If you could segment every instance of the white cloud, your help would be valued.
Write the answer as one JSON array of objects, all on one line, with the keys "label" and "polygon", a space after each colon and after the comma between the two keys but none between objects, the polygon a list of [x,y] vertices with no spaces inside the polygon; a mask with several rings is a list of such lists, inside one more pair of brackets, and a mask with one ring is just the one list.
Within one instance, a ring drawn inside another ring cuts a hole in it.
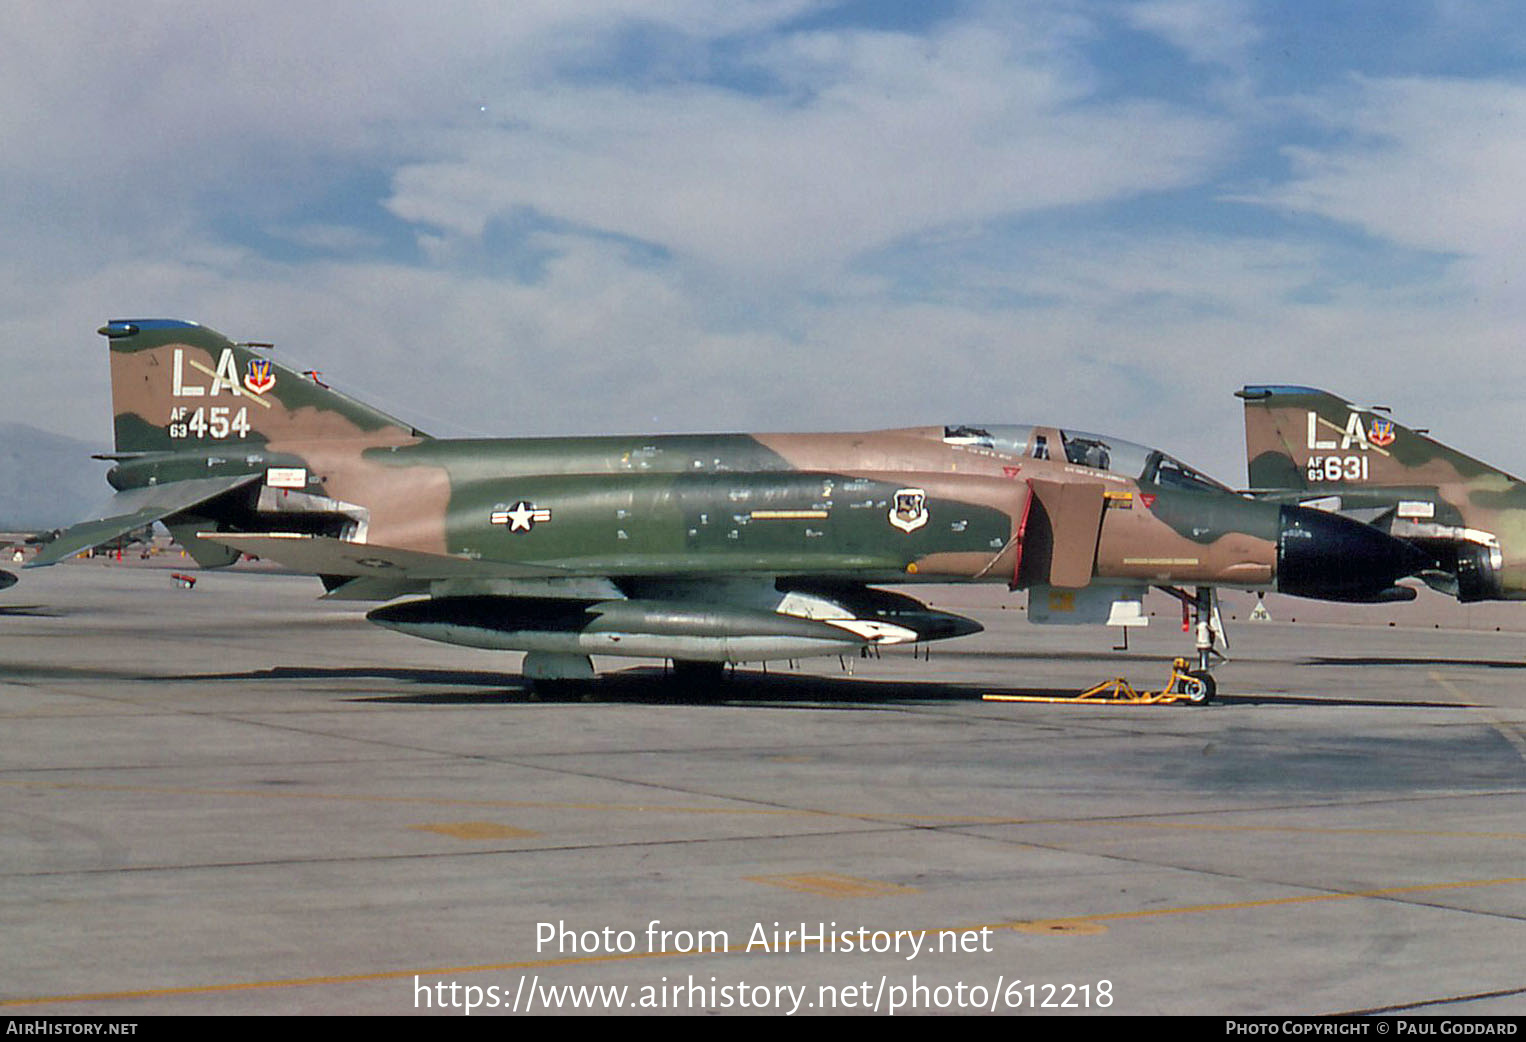
[{"label": "white cloud", "polygon": [[1358,80],[1351,91],[1317,103],[1316,109],[1343,138],[1332,144],[1286,148],[1294,172],[1289,182],[1260,195],[1260,201],[1357,225],[1370,234],[1412,247],[1512,264],[1526,230],[1526,200],[1519,188],[1526,165],[1526,87],[1500,80],[1407,79]]},{"label": "white cloud", "polygon": [[514,122],[493,132],[462,132],[445,146],[456,158],[407,165],[398,173],[391,210],[405,219],[466,236],[478,235],[489,220],[522,208],[670,248],[685,258],[752,276],[808,283],[837,274],[844,262],[865,251],[928,228],[1053,207],[1114,199],[1189,183],[1212,167],[1226,139],[1220,123],[1151,101],[1093,102],[1051,62],[1025,63],[1010,40],[978,26],[923,38],[877,33],[812,34],[773,48],[768,56],[786,79],[810,83],[805,95],[749,95],[718,87],[690,84],[639,91],[606,86],[517,91],[492,107],[513,113]]},{"label": "white cloud", "polygon": [[189,0],[149,0],[140,4],[103,4],[89,0],[62,0],[58,3],[11,5],[5,15],[7,60],[0,65],[0,191],[10,203],[0,210],[0,230],[11,243],[31,237],[132,232],[141,248],[159,246],[162,227],[189,219],[239,219],[244,211],[279,210],[320,195],[337,170],[389,170],[401,157],[423,155],[441,130],[482,122],[481,104],[511,86],[554,81],[559,60],[598,49],[633,23],[668,26],[702,41],[770,25],[807,5],[807,0],[769,0],[737,5],[705,0],[529,0],[508,4],[451,0],[425,5],[403,0],[344,0],[316,5],[283,0],[251,5],[210,5]]},{"label": "white cloud", "polygon": [[1146,0],[1124,5],[1120,10],[1121,16],[1134,27],[1158,35],[1196,61],[1238,69],[1245,65],[1255,45],[1264,35],[1255,21],[1250,4],[1241,0]]},{"label": "white cloud", "polygon": [[[236,337],[276,340],[280,354],[431,430],[507,434],[642,430],[846,428],[949,421],[1056,421],[1160,443],[1232,481],[1243,475],[1235,388],[1249,380],[1301,381],[1394,404],[1402,416],[1490,453],[1488,433],[1514,421],[1509,392],[1526,374],[1513,244],[1520,239],[1521,89],[1501,82],[1375,78],[1310,89],[1301,109],[1264,96],[1245,104],[1146,101],[1124,68],[1099,70],[1089,56],[1120,16],[1207,64],[1239,71],[1261,42],[1246,8],[1171,2],[1099,7],[958,7],[926,34],[788,27],[805,4],[629,0],[610,3],[261,5],[225,10],[188,3],[110,5],[65,2],[11,12],[0,124],[0,357],[6,418],[108,442],[105,348],[93,331],[107,317],[158,315],[202,320]],[[1256,201],[1361,227],[1379,244],[1356,248],[1307,220],[1211,233],[1222,169],[1267,185]],[[1464,258],[1433,266],[1433,281],[1361,271],[1382,242]],[[355,206],[302,207],[353,181],[391,189],[392,216]],[[1294,176],[1250,167],[1250,141],[1301,140]],[[622,51],[637,20],[677,54],[672,64]],[[270,236],[324,252],[322,260],[272,260]],[[410,222],[422,247],[417,258],[383,253]],[[1131,210],[1123,202],[1165,194],[1167,205]],[[515,228],[508,247],[490,233],[503,217]],[[1452,376],[1430,380],[1443,354]]]}]

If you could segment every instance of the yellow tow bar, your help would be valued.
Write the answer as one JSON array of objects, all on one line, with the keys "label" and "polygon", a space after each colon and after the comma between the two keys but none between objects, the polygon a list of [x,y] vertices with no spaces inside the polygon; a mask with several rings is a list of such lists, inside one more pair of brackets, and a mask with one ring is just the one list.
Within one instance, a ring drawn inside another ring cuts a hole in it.
[{"label": "yellow tow bar", "polygon": [[1170,677],[1165,688],[1159,692],[1136,691],[1123,676],[1102,682],[1074,696],[1064,697],[984,694],[983,701],[1002,702],[1029,702],[1059,704],[1111,705],[1148,705],[1184,702],[1196,705],[1207,704],[1212,698],[1215,689],[1212,677],[1206,674],[1189,672],[1186,658],[1177,657],[1173,662]]}]

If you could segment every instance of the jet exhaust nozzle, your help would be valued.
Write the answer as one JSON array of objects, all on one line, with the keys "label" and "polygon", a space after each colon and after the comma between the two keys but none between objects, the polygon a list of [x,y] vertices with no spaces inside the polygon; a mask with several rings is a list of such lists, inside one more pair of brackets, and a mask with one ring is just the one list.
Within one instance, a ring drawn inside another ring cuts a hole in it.
[{"label": "jet exhaust nozzle", "polygon": [[1456,584],[1458,588],[1456,595],[1461,602],[1468,603],[1480,601],[1505,599],[1505,590],[1501,575],[1501,553],[1497,546],[1488,546],[1477,543],[1465,543],[1454,547]]}]

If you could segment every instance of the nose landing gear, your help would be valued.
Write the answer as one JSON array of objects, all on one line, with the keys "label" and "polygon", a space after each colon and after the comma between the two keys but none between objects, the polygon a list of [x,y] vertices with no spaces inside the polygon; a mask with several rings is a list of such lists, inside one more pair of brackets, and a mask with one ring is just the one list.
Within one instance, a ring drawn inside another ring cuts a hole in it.
[{"label": "nose landing gear", "polygon": [[1182,604],[1182,625],[1184,633],[1190,630],[1195,634],[1196,667],[1189,670],[1177,668],[1186,666],[1186,660],[1178,658],[1173,666],[1172,684],[1176,684],[1180,673],[1181,692],[1192,704],[1206,704],[1216,695],[1216,683],[1211,672],[1216,660],[1228,658],[1215,645],[1228,647],[1229,643],[1220,612],[1216,588],[1196,586],[1191,593],[1183,589],[1161,586],[1161,590],[1177,598]]}]

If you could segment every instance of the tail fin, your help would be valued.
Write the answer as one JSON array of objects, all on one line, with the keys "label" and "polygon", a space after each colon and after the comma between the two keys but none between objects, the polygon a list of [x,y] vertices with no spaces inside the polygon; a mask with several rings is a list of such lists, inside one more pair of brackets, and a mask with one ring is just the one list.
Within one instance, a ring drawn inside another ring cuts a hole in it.
[{"label": "tail fin", "polygon": [[268,443],[369,437],[390,440],[388,428],[395,428],[399,439],[427,436],[409,425],[272,361],[249,345],[237,344],[209,328],[179,320],[153,319],[111,321],[98,331],[109,339],[117,453],[168,451],[238,443]]},{"label": "tail fin", "polygon": [[1370,486],[1438,486],[1489,475],[1517,480],[1506,473],[1452,449],[1390,419],[1380,410],[1358,406],[1327,392],[1307,387],[1254,385],[1235,393],[1244,400],[1245,431],[1250,488],[1261,490],[1289,489],[1312,490]]}]

